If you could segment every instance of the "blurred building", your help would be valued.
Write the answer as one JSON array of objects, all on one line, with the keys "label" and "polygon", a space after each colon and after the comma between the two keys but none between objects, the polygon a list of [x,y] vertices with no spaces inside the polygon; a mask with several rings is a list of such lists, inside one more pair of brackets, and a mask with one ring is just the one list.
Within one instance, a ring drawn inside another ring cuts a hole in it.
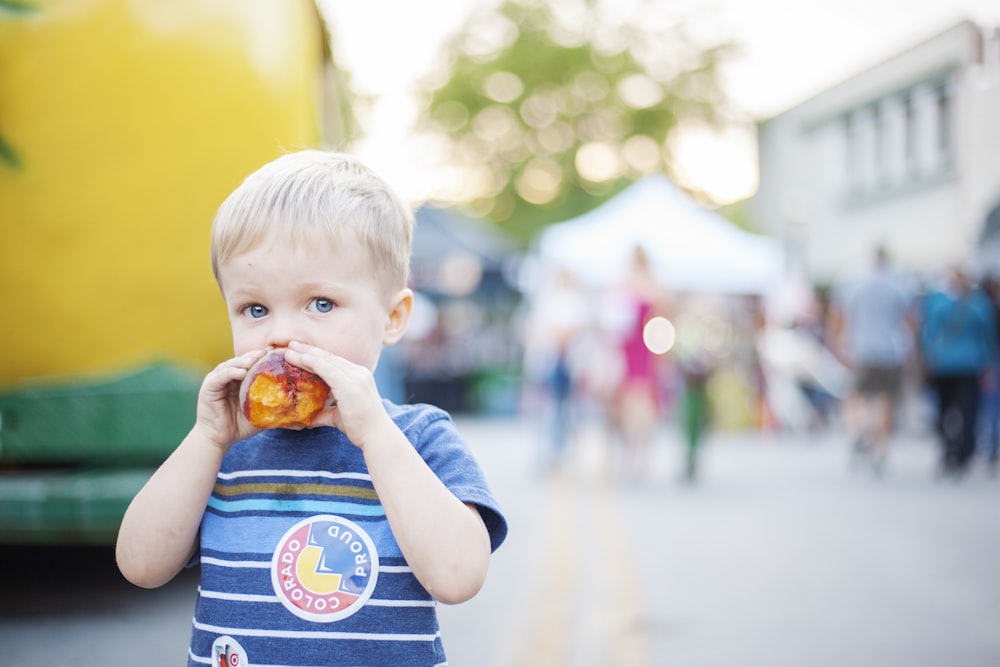
[{"label": "blurred building", "polygon": [[520,294],[509,277],[513,263],[520,254],[515,243],[490,222],[462,214],[455,209],[424,205],[415,211],[416,222],[411,263],[412,286],[417,295],[411,325],[399,351],[404,355],[400,362],[406,401],[433,403],[452,412],[509,413],[516,407],[519,368],[521,353],[519,340],[512,330],[512,320],[520,300]]},{"label": "blurred building", "polygon": [[903,269],[927,275],[959,261],[1000,267],[1000,28],[987,29],[966,20],[758,125],[760,187],[748,204],[757,224],[771,235],[784,239],[811,281],[822,284],[850,277],[867,265],[874,245],[884,242]]}]

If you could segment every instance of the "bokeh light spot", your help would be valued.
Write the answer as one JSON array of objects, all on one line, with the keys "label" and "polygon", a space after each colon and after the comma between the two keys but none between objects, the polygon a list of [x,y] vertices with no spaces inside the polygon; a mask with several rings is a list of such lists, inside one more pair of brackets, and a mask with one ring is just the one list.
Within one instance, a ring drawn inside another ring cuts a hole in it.
[{"label": "bokeh light spot", "polygon": [[667,353],[673,347],[676,340],[676,331],[674,326],[666,317],[658,316],[650,319],[645,325],[643,329],[643,341],[649,351],[655,354],[660,355]]}]

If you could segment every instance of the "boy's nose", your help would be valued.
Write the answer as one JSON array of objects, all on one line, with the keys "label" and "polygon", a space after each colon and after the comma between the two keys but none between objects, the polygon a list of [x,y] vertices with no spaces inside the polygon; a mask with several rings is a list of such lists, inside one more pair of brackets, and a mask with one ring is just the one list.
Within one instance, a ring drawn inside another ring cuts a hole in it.
[{"label": "boy's nose", "polygon": [[269,346],[276,347],[287,347],[290,342],[294,340],[301,340],[296,331],[293,323],[286,318],[276,317],[271,320],[271,326],[268,333],[267,341]]}]

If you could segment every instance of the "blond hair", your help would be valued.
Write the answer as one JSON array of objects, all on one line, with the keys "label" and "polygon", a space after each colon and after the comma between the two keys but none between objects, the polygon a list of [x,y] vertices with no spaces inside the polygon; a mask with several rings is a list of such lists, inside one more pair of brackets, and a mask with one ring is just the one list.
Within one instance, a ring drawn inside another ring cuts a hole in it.
[{"label": "blond hair", "polygon": [[333,244],[343,241],[349,231],[369,249],[379,277],[388,291],[406,286],[408,274],[414,221],[411,213],[387,183],[372,170],[354,157],[343,153],[311,149],[285,154],[265,165],[247,177],[220,206],[212,225],[211,261],[216,280],[221,284],[219,268],[222,263],[268,240],[289,243],[295,248],[311,248],[322,242]]}]

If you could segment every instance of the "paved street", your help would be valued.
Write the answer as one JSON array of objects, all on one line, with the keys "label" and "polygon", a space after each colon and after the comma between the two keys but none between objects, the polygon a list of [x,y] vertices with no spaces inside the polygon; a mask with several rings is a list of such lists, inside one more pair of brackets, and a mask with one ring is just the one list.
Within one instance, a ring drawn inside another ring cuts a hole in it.
[{"label": "paved street", "polygon": [[935,478],[935,449],[926,436],[911,433],[897,438],[884,478],[851,466],[846,445],[838,435],[803,438],[714,434],[707,440],[700,481],[690,485],[679,479],[681,446],[672,432],[664,432],[655,446],[646,484],[636,487],[600,473],[604,442],[599,431],[590,427],[577,439],[570,468],[562,475],[540,477],[533,468],[534,427],[475,421],[461,422],[510,517],[511,535],[494,557],[490,578],[480,596],[464,605],[442,609],[444,635],[452,666],[693,667],[766,666],[770,667],[927,666],[987,667],[1000,664],[1000,481],[978,470],[961,482]]},{"label": "paved street", "polygon": [[[495,555],[484,591],[468,604],[441,608],[442,628],[452,667],[994,667],[1000,664],[1000,481],[980,470],[960,483],[935,478],[933,446],[924,438],[912,434],[897,441],[884,479],[850,467],[845,444],[836,436],[777,439],[713,433],[707,441],[701,479],[694,485],[680,481],[680,445],[671,430],[663,433],[654,448],[646,484],[636,487],[601,473],[603,442],[599,430],[587,428],[575,444],[571,463],[561,475],[540,475],[535,466],[536,428],[524,422],[459,419],[511,520],[511,536]],[[0,665],[71,665],[75,667],[172,666],[183,663],[197,581],[191,571],[157,592],[140,590],[126,584],[115,571],[110,549],[0,551]]]}]

